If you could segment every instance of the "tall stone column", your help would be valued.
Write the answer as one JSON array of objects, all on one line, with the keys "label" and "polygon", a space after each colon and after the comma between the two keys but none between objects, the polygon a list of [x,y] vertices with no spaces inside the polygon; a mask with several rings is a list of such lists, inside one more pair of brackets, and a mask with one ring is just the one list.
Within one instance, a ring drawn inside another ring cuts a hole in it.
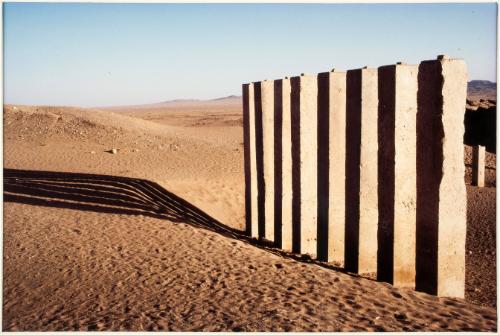
[{"label": "tall stone column", "polygon": [[464,297],[465,273],[466,203],[466,192],[464,178],[464,156],[463,152],[464,118],[467,83],[467,74],[465,61],[450,59],[445,56],[439,56],[437,60],[422,62],[419,67],[418,82],[417,145],[417,247],[416,270],[416,289],[441,296]]},{"label": "tall stone column", "polygon": [[485,183],[485,147],[478,145],[473,147],[472,173],[472,184],[479,187],[484,187]]},{"label": "tall stone column", "polygon": [[333,71],[318,74],[318,258],[325,261],[332,262],[338,266],[344,266],[345,230],[345,160],[346,142],[345,138],[346,120],[346,73]]},{"label": "tall stone column", "polygon": [[292,162],[293,212],[293,251],[315,257],[317,252],[317,76],[307,75],[291,78],[291,88]]},{"label": "tall stone column", "polygon": [[249,84],[243,84],[242,87],[243,116],[243,128],[244,150],[244,162],[245,184],[245,230],[248,235],[252,234],[251,233],[251,183],[250,154],[250,136],[249,113]]},{"label": "tall stone column", "polygon": [[345,191],[346,187],[345,183],[346,179],[345,174],[346,150],[346,73],[332,70],[329,76],[329,160],[329,204],[328,219],[329,223],[328,228],[328,262],[332,262],[339,266],[344,266],[345,236]]},{"label": "tall stone column", "polygon": [[258,226],[257,187],[256,153],[255,142],[255,115],[254,92],[253,84],[243,84],[243,112],[244,134],[244,150],[245,172],[245,201],[246,223],[246,232],[251,236],[257,238],[258,236]]},{"label": "tall stone column", "polygon": [[345,266],[348,271],[371,275],[377,272],[377,240],[378,218],[377,172],[378,138],[377,130],[378,104],[378,89],[377,70],[364,68],[356,70],[347,71],[347,84],[346,88],[347,98],[346,131],[346,221]]},{"label": "tall stone column", "polygon": [[[277,199],[280,203],[281,212],[279,226],[275,226],[275,237],[279,237],[279,245],[283,250],[292,251],[292,150],[291,115],[290,94],[291,92],[290,79],[286,78],[284,79],[275,81],[275,125],[278,113],[280,115],[281,127],[280,137],[275,137],[275,144],[275,167],[280,166],[281,173],[280,188],[279,192],[275,187],[277,197],[279,193],[280,199]],[[276,149],[280,146],[279,155]],[[278,135],[275,126],[275,134]],[[279,228],[279,234],[276,233]]]},{"label": "tall stone column", "polygon": [[379,147],[378,174],[379,219],[378,240],[378,279],[389,282],[396,286],[415,287],[416,219],[416,125],[417,103],[417,66],[398,63],[398,65],[380,67],[378,71],[379,95],[378,140]]},{"label": "tall stone column", "polygon": [[275,141],[274,130],[274,82],[266,80],[261,82],[261,95],[262,117],[262,121],[263,161],[263,172],[265,189],[264,202],[265,219],[264,238],[269,241],[274,241],[274,227],[275,213],[274,209],[275,201],[275,194],[274,167],[275,163],[274,158],[274,145]]}]

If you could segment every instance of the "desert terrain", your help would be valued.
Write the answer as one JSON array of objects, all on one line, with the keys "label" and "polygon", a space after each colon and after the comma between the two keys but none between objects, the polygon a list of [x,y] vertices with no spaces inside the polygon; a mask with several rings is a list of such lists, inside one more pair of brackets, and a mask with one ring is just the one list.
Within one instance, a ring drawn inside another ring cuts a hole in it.
[{"label": "desert terrain", "polygon": [[4,105],[3,331],[92,330],[259,331],[497,331],[496,293],[496,154],[487,152],[486,188],[471,187],[471,146],[464,145],[468,202],[468,214],[465,299],[441,298],[349,274],[326,264],[286,253],[248,239],[244,234],[244,210],[243,143],[241,97],[207,101],[175,101],[151,105],[88,109],[60,107]]}]

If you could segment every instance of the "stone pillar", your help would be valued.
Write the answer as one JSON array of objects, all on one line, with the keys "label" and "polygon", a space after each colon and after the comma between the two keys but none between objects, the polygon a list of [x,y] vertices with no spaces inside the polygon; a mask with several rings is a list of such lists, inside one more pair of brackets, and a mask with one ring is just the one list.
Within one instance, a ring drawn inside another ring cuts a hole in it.
[{"label": "stone pillar", "polygon": [[244,133],[244,149],[245,171],[245,200],[246,222],[246,232],[252,237],[258,238],[258,231],[257,182],[256,159],[255,136],[255,115],[254,92],[254,87],[252,83],[243,85],[243,111]]},{"label": "stone pillar", "polygon": [[377,240],[378,218],[377,173],[378,137],[377,131],[378,103],[378,90],[377,69],[363,69],[347,71],[346,93],[347,97],[346,132],[346,224],[345,259],[345,266],[348,271],[371,275],[375,274],[377,270]]},{"label": "stone pillar", "polygon": [[264,233],[263,237],[269,241],[274,241],[274,223],[275,217],[274,206],[275,202],[274,191],[274,139],[274,82],[265,80],[261,82],[262,123],[263,159],[263,170],[265,190],[264,200],[265,222]]},{"label": "stone pillar", "polygon": [[292,150],[291,115],[290,94],[291,92],[290,79],[286,78],[284,80],[275,80],[275,98],[280,95],[280,101],[275,105],[280,106],[281,116],[281,138],[275,138],[275,141],[281,141],[281,227],[281,231],[280,235],[281,241],[280,245],[283,250],[292,251]]},{"label": "stone pillar", "polygon": [[317,76],[303,75],[291,78],[291,88],[292,162],[293,212],[293,251],[303,254],[308,254],[315,257],[317,252]]},{"label": "stone pillar", "polygon": [[332,262],[338,266],[344,266],[345,230],[345,142],[346,92],[346,73],[337,72],[333,71],[318,74],[318,259],[325,261]]},{"label": "stone pillar", "polygon": [[479,187],[484,187],[485,175],[485,147],[479,145],[473,146],[473,150],[472,173],[472,184]]},{"label": "stone pillar", "polygon": [[465,269],[466,206],[466,192],[464,178],[464,157],[463,150],[464,120],[467,80],[466,66],[464,60],[452,60],[445,56],[439,56],[438,60],[422,62],[419,67],[418,82],[417,147],[417,238],[416,289],[441,296],[464,297]]},{"label": "stone pillar", "polygon": [[328,262],[332,262],[338,266],[344,266],[345,234],[345,188],[346,140],[346,72],[331,71],[329,77],[329,173],[329,204],[328,219],[329,223],[328,228]]},{"label": "stone pillar", "polygon": [[379,147],[378,174],[379,178],[378,182],[379,212],[377,278],[389,282],[396,286],[415,287],[416,218],[416,135],[417,93],[417,66],[398,63],[398,65],[380,67],[378,71],[379,97],[378,140]]},{"label": "stone pillar", "polygon": [[249,113],[249,84],[243,84],[242,87],[243,118],[243,128],[244,150],[244,162],[245,184],[245,230],[248,235],[251,235],[251,180],[250,157],[250,136]]}]

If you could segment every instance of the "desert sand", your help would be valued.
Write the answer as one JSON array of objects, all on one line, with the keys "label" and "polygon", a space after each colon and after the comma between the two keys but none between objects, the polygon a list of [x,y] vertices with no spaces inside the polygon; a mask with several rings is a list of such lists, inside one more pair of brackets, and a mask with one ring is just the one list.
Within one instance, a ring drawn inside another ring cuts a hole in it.
[{"label": "desert sand", "polygon": [[[332,266],[289,254],[250,240],[244,235],[244,189],[241,99],[233,97],[214,101],[180,101],[153,105],[90,109],[4,105],[4,243],[3,330],[88,330],[267,331],[472,330],[497,331],[495,250],[496,156],[487,153],[487,188],[468,187],[468,217],[466,275],[466,299],[441,298],[346,273]],[[470,147],[465,146],[466,182],[470,183]]]}]

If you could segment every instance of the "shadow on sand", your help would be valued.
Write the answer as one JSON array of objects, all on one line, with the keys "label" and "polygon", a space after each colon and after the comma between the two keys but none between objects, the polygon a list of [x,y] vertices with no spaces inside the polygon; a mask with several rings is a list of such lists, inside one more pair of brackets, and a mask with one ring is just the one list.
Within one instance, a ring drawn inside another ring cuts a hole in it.
[{"label": "shadow on sand", "polygon": [[208,229],[230,237],[241,238],[241,233],[234,229],[227,227],[189,203],[153,182],[147,180],[103,175],[38,171],[32,171],[9,169],[4,169],[4,201],[22,203],[34,205],[107,213],[133,215],[143,215],[168,220],[176,223],[181,222]]},{"label": "shadow on sand", "polygon": [[103,175],[41,171],[34,171],[11,169],[4,169],[4,201],[34,205],[106,213],[132,215],[142,215],[166,220],[176,223],[186,223],[195,227],[209,230],[230,238],[241,240],[252,245],[281,256],[303,262],[314,263],[323,267],[344,272],[341,268],[313,260],[306,256],[292,254],[276,248],[269,242],[250,238],[244,232],[226,226],[183,199],[166,190],[159,185],[149,180]]}]

